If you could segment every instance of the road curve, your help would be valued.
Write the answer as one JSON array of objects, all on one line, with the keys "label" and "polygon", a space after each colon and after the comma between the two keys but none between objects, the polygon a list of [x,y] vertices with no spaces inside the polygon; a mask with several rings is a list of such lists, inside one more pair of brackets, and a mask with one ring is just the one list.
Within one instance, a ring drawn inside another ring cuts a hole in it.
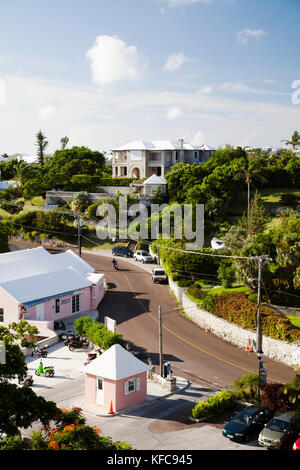
[{"label": "road curve", "polygon": [[[158,345],[158,309],[160,304],[162,311],[163,335],[163,354],[164,362],[170,362],[175,375],[179,375],[199,384],[216,385],[220,387],[230,386],[234,380],[244,374],[257,371],[258,367],[257,357],[206,332],[180,313],[177,302],[173,297],[167,285],[153,284],[149,273],[135,264],[118,258],[119,270],[114,270],[111,265],[111,258],[84,252],[82,257],[99,272],[104,273],[106,280],[111,286],[99,308],[101,322],[106,315],[117,321],[117,332],[121,333],[126,340],[135,344],[137,348],[147,351],[151,354],[153,365],[159,366]],[[288,383],[294,375],[293,369],[271,359],[264,357],[268,374],[268,379],[284,383]]]}]

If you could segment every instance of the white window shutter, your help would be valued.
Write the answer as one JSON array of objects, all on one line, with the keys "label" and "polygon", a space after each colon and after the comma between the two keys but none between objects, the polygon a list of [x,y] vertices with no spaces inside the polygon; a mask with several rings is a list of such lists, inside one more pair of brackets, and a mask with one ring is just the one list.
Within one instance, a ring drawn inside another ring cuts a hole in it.
[{"label": "white window shutter", "polygon": [[124,395],[127,395],[128,393],[128,381],[125,381],[124,384]]},{"label": "white window shutter", "polygon": [[137,377],[136,380],[136,391],[139,391],[140,389],[140,377]]}]

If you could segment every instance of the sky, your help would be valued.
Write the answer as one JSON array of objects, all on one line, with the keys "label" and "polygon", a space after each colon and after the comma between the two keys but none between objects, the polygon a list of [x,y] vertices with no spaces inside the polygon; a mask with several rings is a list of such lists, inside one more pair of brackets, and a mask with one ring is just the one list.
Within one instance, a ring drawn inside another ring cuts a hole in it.
[{"label": "sky", "polygon": [[36,153],[35,135],[41,128],[49,143],[47,152],[51,153],[60,147],[60,137],[69,136],[69,146],[84,145],[92,149],[107,152],[132,140],[176,140],[183,137],[186,142],[210,144],[218,148],[227,145],[281,147],[297,128],[300,132],[300,69],[299,65],[300,41],[300,0],[31,0],[0,0],[0,154],[25,153],[31,155]]}]

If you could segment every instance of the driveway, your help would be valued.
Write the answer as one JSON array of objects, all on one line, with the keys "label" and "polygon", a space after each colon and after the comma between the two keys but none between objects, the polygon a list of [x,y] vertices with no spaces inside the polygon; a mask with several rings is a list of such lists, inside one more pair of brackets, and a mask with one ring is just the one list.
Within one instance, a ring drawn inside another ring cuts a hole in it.
[{"label": "driveway", "polygon": [[[113,416],[105,416],[99,411],[86,405],[84,401],[84,377],[83,368],[87,355],[87,350],[78,350],[72,352],[61,342],[50,347],[48,357],[43,359],[44,366],[53,365],[55,369],[55,377],[39,377],[34,375],[34,371],[39,366],[40,357],[27,358],[29,373],[33,375],[34,381],[33,390],[39,395],[56,402],[58,406],[70,408],[74,406],[81,406],[88,424],[99,426],[102,431],[103,435],[110,436],[114,440],[120,440],[128,442],[137,450],[254,450],[261,449],[255,441],[245,444],[241,444],[232,442],[222,436],[220,424],[214,425],[182,421],[182,412],[217,390],[203,384],[189,383],[187,388],[178,390],[172,395],[165,397],[161,387],[154,389],[151,384],[147,391],[152,397],[147,403]],[[27,430],[26,434],[31,435]]]}]

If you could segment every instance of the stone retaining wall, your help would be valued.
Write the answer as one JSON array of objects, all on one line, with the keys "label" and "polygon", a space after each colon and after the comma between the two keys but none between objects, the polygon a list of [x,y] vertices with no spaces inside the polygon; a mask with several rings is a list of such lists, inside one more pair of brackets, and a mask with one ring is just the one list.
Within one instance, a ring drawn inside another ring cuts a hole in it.
[{"label": "stone retaining wall", "polygon": [[[181,305],[186,315],[194,322],[202,328],[222,339],[245,350],[250,345],[255,347],[256,341],[256,332],[244,329],[239,326],[226,321],[206,311],[201,309],[185,294],[186,288],[181,288],[173,281],[169,279],[169,287]],[[292,367],[300,366],[300,348],[297,344],[273,339],[269,337],[263,336],[262,343],[262,348],[265,356],[272,358]]]}]

